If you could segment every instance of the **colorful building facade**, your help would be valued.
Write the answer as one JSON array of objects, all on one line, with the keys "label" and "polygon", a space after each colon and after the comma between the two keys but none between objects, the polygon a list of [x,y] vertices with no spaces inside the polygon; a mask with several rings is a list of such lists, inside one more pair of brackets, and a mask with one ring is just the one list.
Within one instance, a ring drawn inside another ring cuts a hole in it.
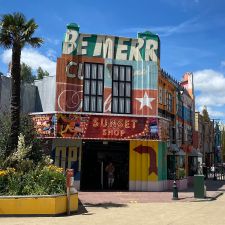
[{"label": "colorful building facade", "polygon": [[[197,150],[194,146],[194,142],[193,141],[195,136],[194,127],[194,121],[195,101],[193,79],[193,73],[185,73],[181,82],[179,82],[166,72],[164,70],[160,70],[159,79],[159,115],[169,120],[168,136],[167,143],[167,180],[174,180],[174,158],[171,152],[176,150],[176,176],[178,180],[178,185],[180,189],[186,188],[189,180],[192,180],[192,175],[196,172],[198,162],[197,159]],[[168,186],[168,187],[172,188],[173,183],[171,181]]]},{"label": "colorful building facade", "polygon": [[127,38],[103,35],[85,34],[79,32],[79,26],[75,24],[69,24],[64,38],[61,57],[57,61],[55,104],[55,111],[48,113],[39,113],[33,114],[33,119],[36,130],[41,138],[47,138],[52,140],[52,157],[56,165],[65,168],[75,168],[75,180],[77,188],[83,190],[98,190],[107,189],[107,174],[105,168],[110,161],[115,165],[115,180],[113,188],[120,190],[151,191],[158,191],[167,189],[167,153],[166,142],[168,134],[169,121],[158,116],[158,77],[160,53],[160,41],[158,36],[149,32],[139,33],[137,38]]}]

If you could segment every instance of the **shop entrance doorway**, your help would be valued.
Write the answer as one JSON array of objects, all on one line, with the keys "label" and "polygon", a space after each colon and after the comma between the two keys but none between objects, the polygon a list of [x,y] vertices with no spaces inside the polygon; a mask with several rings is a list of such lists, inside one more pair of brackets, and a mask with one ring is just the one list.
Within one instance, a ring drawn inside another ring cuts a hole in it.
[{"label": "shop entrance doorway", "polygon": [[[112,141],[83,141],[82,152],[81,175],[81,190],[96,190],[100,191],[109,190],[128,190],[129,182],[129,142],[125,141],[120,142]],[[111,161],[115,169],[114,174],[114,182],[111,188],[109,187],[108,182],[108,174],[106,170],[107,166]]]}]

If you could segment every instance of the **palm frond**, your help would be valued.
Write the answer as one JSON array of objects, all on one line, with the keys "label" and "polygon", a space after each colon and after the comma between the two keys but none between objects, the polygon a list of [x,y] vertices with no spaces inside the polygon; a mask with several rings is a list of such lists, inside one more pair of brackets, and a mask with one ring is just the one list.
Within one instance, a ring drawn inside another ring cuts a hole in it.
[{"label": "palm frond", "polygon": [[23,38],[30,37],[34,34],[35,30],[39,27],[38,26],[33,19],[29,20],[24,26],[22,37],[23,36],[25,37]]},{"label": "palm frond", "polygon": [[11,35],[6,34],[8,33],[2,32],[0,30],[0,45],[4,47],[5,48],[11,48],[13,43],[13,41]]},{"label": "palm frond", "polygon": [[16,43],[22,47],[26,46],[25,45],[25,44],[29,44],[33,47],[40,47],[43,42],[43,39],[35,37],[32,37],[35,31],[38,27],[33,18],[27,21],[25,17],[22,13],[14,13],[12,14],[6,14],[0,17],[0,45],[1,45],[6,48],[12,47],[13,43]]},{"label": "palm frond", "polygon": [[1,27],[2,29],[6,29],[7,27],[7,29],[11,27],[14,22],[13,21],[13,15],[11,14],[6,14],[2,15],[0,20],[1,22]]},{"label": "palm frond", "polygon": [[26,43],[30,45],[35,48],[42,46],[40,45],[45,41],[41,38],[35,37],[33,37],[31,38],[27,40],[26,39]]},{"label": "palm frond", "polygon": [[13,13],[14,25],[18,27],[18,28],[22,28],[26,22],[26,20],[25,16],[21,13],[17,12],[18,13]]}]

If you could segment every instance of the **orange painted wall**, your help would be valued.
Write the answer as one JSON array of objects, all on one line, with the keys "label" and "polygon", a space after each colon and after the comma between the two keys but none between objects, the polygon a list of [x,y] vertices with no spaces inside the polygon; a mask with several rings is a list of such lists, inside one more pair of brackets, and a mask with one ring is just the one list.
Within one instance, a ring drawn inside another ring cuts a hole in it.
[{"label": "orange painted wall", "polygon": [[175,84],[174,86],[171,82],[170,83],[168,79],[161,74],[161,72],[159,72],[158,82],[158,86],[159,88],[161,87],[163,91],[163,103],[162,105],[159,101],[158,106],[158,108],[162,110],[166,110],[167,112],[166,103],[166,92],[170,92],[168,93],[172,94],[173,100],[173,107],[172,112],[168,111],[168,112],[172,114],[176,114],[176,91],[175,91],[176,89]]}]

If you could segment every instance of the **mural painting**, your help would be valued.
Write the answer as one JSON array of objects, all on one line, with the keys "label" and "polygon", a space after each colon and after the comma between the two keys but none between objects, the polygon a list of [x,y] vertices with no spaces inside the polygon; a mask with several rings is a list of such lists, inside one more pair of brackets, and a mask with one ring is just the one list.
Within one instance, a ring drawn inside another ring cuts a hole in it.
[{"label": "mural painting", "polygon": [[138,34],[138,38],[128,38],[103,35],[87,34],[79,33],[79,27],[73,24],[67,25],[67,29],[63,43],[63,48],[62,50],[63,54],[78,55],[93,57],[107,58],[119,60],[144,61],[152,61],[157,62],[159,55],[159,40],[158,36],[152,33],[148,32]]},{"label": "mural painting", "polygon": [[53,157],[54,159],[54,163],[55,165],[64,169],[64,171],[68,168],[74,169],[74,174],[75,180],[79,180],[80,178],[81,160],[81,146],[71,146],[65,147],[67,146],[63,146],[61,147],[59,146],[55,148]]},{"label": "mural painting", "polygon": [[142,144],[138,146],[133,149],[133,151],[134,151],[140,154],[145,154],[146,152],[149,156],[150,160],[150,164],[148,172],[148,175],[152,175],[150,174],[154,173],[157,175],[158,175],[158,169],[156,165],[157,164],[156,161],[156,153],[154,149],[152,147],[148,146],[143,146]]},{"label": "mural painting", "polygon": [[158,60],[160,56],[159,47],[159,37],[153,33],[147,32],[138,34],[138,38],[125,38],[105,35],[85,34],[79,33],[79,26],[75,24],[69,24],[64,38],[61,58],[58,58],[57,63],[57,68],[56,79],[57,83],[56,88],[56,111],[65,112],[84,112],[84,101],[83,96],[85,93],[86,88],[85,84],[86,68],[85,64],[102,64],[103,85],[103,101],[102,99],[103,109],[97,112],[106,113],[111,113],[112,107],[113,81],[112,77],[114,65],[131,68],[130,81],[132,85],[131,87],[130,102],[132,102],[132,108],[131,113],[134,115],[140,115],[157,116],[158,112],[157,108],[158,84]]},{"label": "mural painting", "polygon": [[32,118],[34,126],[39,137],[55,137],[55,129],[56,119],[55,114],[45,114],[43,115],[34,115]]},{"label": "mural painting", "polygon": [[140,190],[147,191],[164,190],[166,185],[167,185],[166,180],[167,179],[166,174],[167,169],[165,157],[166,157],[166,146],[161,142],[150,140],[131,140],[130,142],[130,146],[129,175],[129,180],[130,190]]}]

